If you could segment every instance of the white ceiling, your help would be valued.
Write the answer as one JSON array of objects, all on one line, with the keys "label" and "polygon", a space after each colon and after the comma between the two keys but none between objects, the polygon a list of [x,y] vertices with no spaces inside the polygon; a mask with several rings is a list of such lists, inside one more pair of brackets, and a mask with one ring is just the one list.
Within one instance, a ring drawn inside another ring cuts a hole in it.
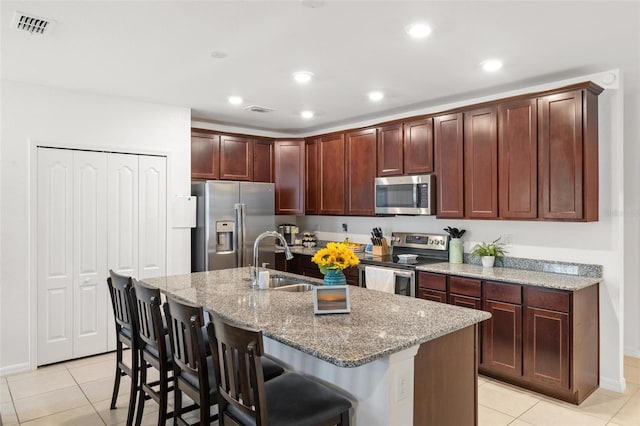
[{"label": "white ceiling", "polygon": [[[637,84],[640,61],[640,5],[639,1],[501,2],[469,1],[327,1],[317,8],[305,7],[301,1],[252,1],[60,2],[2,1],[1,78],[192,108],[192,119],[286,133],[303,133],[348,123],[620,67],[629,84]],[[32,35],[10,28],[15,10],[58,21],[48,36]],[[433,28],[432,36],[419,42],[408,38],[404,27],[415,21],[427,21]],[[276,110],[266,114],[250,112],[226,102],[229,95],[242,95],[246,105],[255,104]],[[493,75],[482,71],[478,63],[492,56],[504,59],[504,68]],[[313,71],[316,79],[302,87],[292,80],[291,72],[301,69]],[[374,104],[365,95],[373,89],[385,91],[386,98]],[[298,113],[305,108],[316,112],[312,120],[301,119]],[[226,59],[211,59],[211,51],[227,52]]]}]

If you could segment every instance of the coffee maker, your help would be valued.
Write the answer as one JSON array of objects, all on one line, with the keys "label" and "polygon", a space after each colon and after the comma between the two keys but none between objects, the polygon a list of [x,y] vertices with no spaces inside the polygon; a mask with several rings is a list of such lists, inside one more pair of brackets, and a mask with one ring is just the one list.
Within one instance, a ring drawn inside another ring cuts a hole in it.
[{"label": "coffee maker", "polygon": [[[278,226],[278,231],[284,238],[288,245],[294,245],[297,237],[300,231],[298,226],[294,224],[282,224]],[[277,242],[280,240],[276,240]]]}]

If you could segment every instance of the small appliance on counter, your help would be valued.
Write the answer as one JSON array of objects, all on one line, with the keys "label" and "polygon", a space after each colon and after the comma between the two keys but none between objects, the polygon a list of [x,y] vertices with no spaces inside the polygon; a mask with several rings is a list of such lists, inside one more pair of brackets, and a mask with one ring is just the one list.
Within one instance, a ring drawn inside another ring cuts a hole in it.
[{"label": "small appliance on counter", "polygon": [[[278,226],[278,231],[284,238],[288,245],[292,246],[296,244],[297,237],[300,232],[299,227],[295,224],[282,224]],[[280,240],[277,240],[276,243],[281,246]]]},{"label": "small appliance on counter", "polygon": [[304,232],[302,242],[303,246],[307,248],[315,247],[317,244],[317,240],[316,235],[312,232]]}]

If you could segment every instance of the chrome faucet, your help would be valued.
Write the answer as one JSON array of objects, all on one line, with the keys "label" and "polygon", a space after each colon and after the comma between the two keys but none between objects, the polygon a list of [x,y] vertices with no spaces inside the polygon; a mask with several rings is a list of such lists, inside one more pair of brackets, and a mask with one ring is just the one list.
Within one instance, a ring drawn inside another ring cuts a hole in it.
[{"label": "chrome faucet", "polygon": [[259,261],[258,263],[259,245],[260,241],[266,237],[271,236],[276,238],[280,240],[284,248],[285,258],[290,261],[293,257],[293,256],[288,246],[286,241],[283,236],[279,233],[274,231],[266,231],[261,234],[255,239],[253,251],[253,268],[251,271],[251,277],[253,286],[258,286],[258,270]]}]

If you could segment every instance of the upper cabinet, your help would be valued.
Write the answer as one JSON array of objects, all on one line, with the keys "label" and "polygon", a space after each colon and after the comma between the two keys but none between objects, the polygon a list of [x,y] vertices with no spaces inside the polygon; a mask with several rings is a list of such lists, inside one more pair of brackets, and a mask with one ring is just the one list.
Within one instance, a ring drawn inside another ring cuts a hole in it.
[{"label": "upper cabinet", "polygon": [[304,170],[305,164],[305,140],[281,140],[275,141],[275,206],[276,214],[304,214],[305,190],[304,192],[305,176]]},{"label": "upper cabinet", "polygon": [[191,135],[191,176],[195,179],[219,179],[219,159],[220,139],[219,135],[204,131],[200,131],[193,129]]},{"label": "upper cabinet", "polygon": [[257,140],[254,142],[253,153],[253,182],[274,182],[274,142],[270,140]]},{"label": "upper cabinet", "polygon": [[319,182],[318,178],[319,174],[319,138],[306,140],[305,145],[305,214],[319,214]]},{"label": "upper cabinet", "polygon": [[433,152],[433,128],[432,119],[429,117],[406,122],[386,125],[379,128],[378,133],[377,152],[378,156],[377,163],[377,177],[432,173],[434,169]]},{"label": "upper cabinet", "polygon": [[435,144],[437,216],[443,218],[464,218],[464,176],[463,161],[464,157],[463,128],[463,113],[457,113],[434,117],[434,136]]},{"label": "upper cabinet", "polygon": [[319,167],[318,182],[319,188],[319,214],[336,215],[342,215],[345,211],[345,142],[344,134],[334,134],[320,138],[318,147]]},{"label": "upper cabinet", "polygon": [[533,98],[503,103],[499,105],[499,147],[498,160],[499,170],[498,174],[499,196],[499,217],[506,219],[536,219],[537,213],[537,100]]},{"label": "upper cabinet", "polygon": [[346,133],[346,162],[345,166],[346,178],[346,215],[374,215],[374,182],[376,175],[376,153],[377,129],[367,129],[359,131]]},{"label": "upper cabinet", "polygon": [[538,198],[539,219],[598,221],[598,157],[597,96],[603,89],[591,84],[581,89],[545,96],[538,99],[538,179],[539,185]]},{"label": "upper cabinet", "polygon": [[410,175],[413,174],[419,174],[432,173],[434,170],[433,147],[433,126],[431,118],[425,118],[404,123],[404,174]]},{"label": "upper cabinet", "polygon": [[252,181],[253,177],[253,153],[254,141],[245,137],[221,135],[220,140],[220,179],[229,180]]},{"label": "upper cabinet", "polygon": [[497,114],[495,106],[464,112],[464,199],[465,217],[472,218],[497,218],[498,214],[498,151],[497,128]]}]

